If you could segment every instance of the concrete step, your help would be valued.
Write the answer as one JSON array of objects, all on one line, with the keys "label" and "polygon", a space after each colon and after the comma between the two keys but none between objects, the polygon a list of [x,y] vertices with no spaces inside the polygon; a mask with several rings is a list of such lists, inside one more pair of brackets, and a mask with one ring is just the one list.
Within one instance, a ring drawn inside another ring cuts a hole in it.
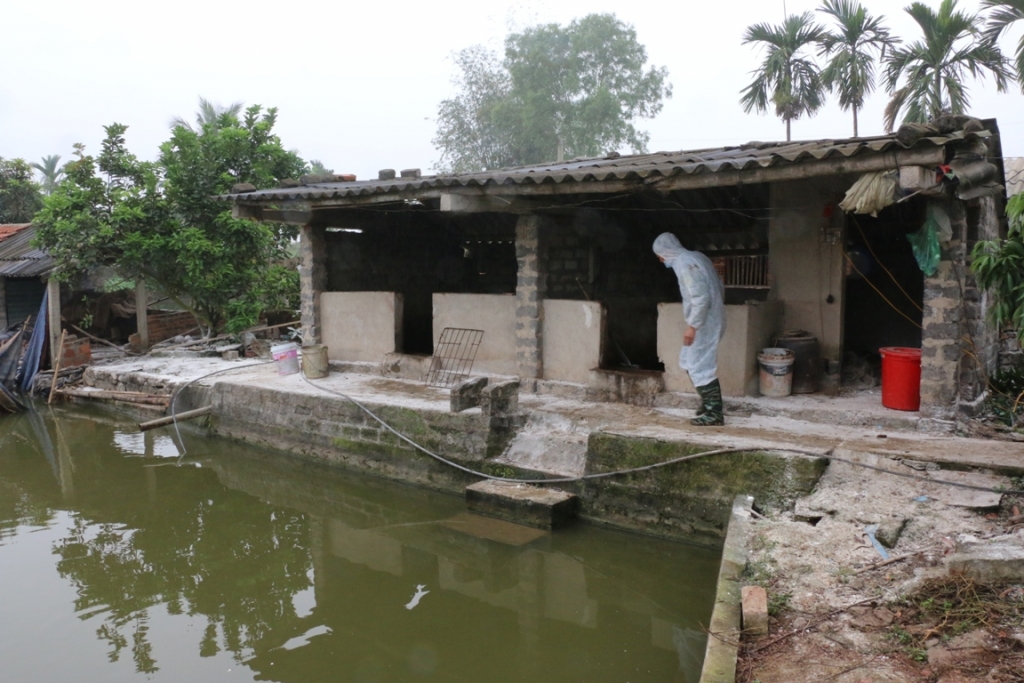
[{"label": "concrete step", "polygon": [[475,513],[495,517],[520,524],[543,529],[551,529],[561,525],[575,517],[579,509],[579,498],[574,494],[550,488],[490,480],[484,480],[466,488],[465,493],[468,509]]}]

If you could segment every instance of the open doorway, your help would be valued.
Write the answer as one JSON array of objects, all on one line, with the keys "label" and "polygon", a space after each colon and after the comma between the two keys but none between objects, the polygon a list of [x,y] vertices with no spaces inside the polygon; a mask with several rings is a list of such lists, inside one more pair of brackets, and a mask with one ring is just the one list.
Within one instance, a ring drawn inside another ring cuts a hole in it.
[{"label": "open doorway", "polygon": [[907,235],[918,230],[925,220],[925,202],[919,199],[887,207],[877,217],[850,214],[847,218],[845,242],[846,285],[845,289],[843,382],[848,386],[864,388],[876,385],[880,380],[881,359],[879,349],[886,347],[906,347],[921,348],[924,277],[916,261]]}]

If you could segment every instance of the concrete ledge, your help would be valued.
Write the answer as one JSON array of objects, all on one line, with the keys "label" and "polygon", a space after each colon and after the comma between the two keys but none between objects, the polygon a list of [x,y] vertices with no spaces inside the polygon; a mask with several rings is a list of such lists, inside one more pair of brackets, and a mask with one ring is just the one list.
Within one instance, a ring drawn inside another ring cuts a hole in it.
[{"label": "concrete ledge", "polygon": [[[686,537],[697,543],[718,545],[725,535],[730,516],[731,502],[738,494],[754,495],[765,509],[789,510],[797,499],[810,493],[828,465],[827,459],[752,449],[748,451],[711,455],[631,474],[588,481],[582,487],[584,516],[599,518],[624,528],[665,537]],[[587,475],[640,467],[712,450],[709,445],[618,434],[600,431],[591,433],[588,440]]]},{"label": "concrete ledge", "polygon": [[734,683],[738,658],[738,644],[741,632],[741,578],[747,564],[753,496],[736,496],[733,503],[721,561],[715,603],[708,628],[709,634],[700,683]]},{"label": "concrete ledge", "polygon": [[579,500],[575,494],[553,489],[491,480],[484,480],[466,488],[465,493],[468,508],[473,512],[543,529],[551,529],[562,525],[576,516],[579,506]]}]

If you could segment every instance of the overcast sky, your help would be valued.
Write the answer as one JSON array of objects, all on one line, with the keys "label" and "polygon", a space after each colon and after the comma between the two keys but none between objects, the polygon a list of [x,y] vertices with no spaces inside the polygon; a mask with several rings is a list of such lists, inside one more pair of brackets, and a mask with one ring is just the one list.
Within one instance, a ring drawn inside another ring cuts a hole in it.
[{"label": "overcast sky", "polygon": [[[744,27],[755,22],[780,22],[785,14],[814,9],[818,0],[674,0],[630,2],[607,0],[474,0],[365,2],[310,0],[291,2],[200,0],[149,2],[141,0],[0,0],[0,22],[4,35],[0,74],[0,156],[35,160],[52,153],[69,159],[74,142],[84,142],[91,153],[97,153],[106,123],[126,123],[129,148],[141,158],[156,158],[158,145],[169,137],[168,123],[175,114],[193,120],[199,95],[222,105],[238,101],[279,107],[278,132],[285,146],[338,171],[373,179],[381,168],[422,168],[426,174],[440,157],[432,145],[438,102],[454,93],[452,52],[481,43],[500,51],[507,31],[542,22],[564,23],[591,12],[611,12],[634,27],[653,65],[667,67],[675,93],[655,119],[638,122],[651,135],[650,150],[683,150],[785,138],[784,124],[772,115],[744,114],[737,100],[761,56],[756,48],[740,44]],[[1005,156],[1024,156],[1024,96],[1015,85],[1004,95],[988,80],[968,83],[972,115],[998,118]],[[852,136],[851,116],[831,101],[816,117],[793,122],[793,139],[819,139]],[[917,39],[916,25],[902,9],[909,1],[862,0],[871,13],[885,15],[894,34],[906,40]],[[881,134],[885,94],[871,96],[860,119],[861,135]],[[1019,26],[1002,44],[1008,53],[1024,28]],[[963,9],[977,12],[979,0],[959,0]],[[940,0],[924,0],[935,8]]]}]

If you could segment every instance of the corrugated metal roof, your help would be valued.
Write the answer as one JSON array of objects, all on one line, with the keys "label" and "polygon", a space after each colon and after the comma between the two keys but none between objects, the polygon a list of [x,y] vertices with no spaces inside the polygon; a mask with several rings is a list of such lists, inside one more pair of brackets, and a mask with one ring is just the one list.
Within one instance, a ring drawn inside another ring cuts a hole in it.
[{"label": "corrugated metal roof", "polygon": [[35,235],[35,229],[28,224],[17,231],[0,241],[0,277],[37,277],[46,275],[52,271],[56,262],[42,250],[32,247],[31,242]]},{"label": "corrugated metal roof", "polygon": [[297,187],[269,189],[247,193],[222,195],[218,198],[227,201],[261,202],[292,200],[329,200],[390,193],[414,193],[418,191],[456,187],[480,187],[500,185],[530,185],[655,179],[661,177],[752,170],[820,160],[845,159],[863,154],[877,154],[894,150],[944,146],[948,143],[988,135],[957,132],[952,134],[921,138],[908,147],[898,142],[895,135],[835,140],[784,142],[752,142],[741,146],[635,155],[612,155],[603,158],[583,159],[477,173],[345,182],[313,183]]}]

